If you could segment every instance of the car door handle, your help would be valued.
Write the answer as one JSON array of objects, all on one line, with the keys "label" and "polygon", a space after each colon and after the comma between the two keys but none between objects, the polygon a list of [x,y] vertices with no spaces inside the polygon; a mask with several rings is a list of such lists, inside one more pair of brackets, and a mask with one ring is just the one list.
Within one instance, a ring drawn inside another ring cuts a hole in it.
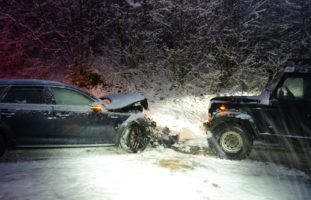
[{"label": "car door handle", "polygon": [[42,114],[45,116],[51,116],[52,115],[52,111],[47,111]]},{"label": "car door handle", "polygon": [[59,117],[69,117],[71,115],[68,113],[56,113],[56,116]]},{"label": "car door handle", "polygon": [[8,117],[13,116],[16,114],[12,112],[1,112],[1,115],[8,116]]}]

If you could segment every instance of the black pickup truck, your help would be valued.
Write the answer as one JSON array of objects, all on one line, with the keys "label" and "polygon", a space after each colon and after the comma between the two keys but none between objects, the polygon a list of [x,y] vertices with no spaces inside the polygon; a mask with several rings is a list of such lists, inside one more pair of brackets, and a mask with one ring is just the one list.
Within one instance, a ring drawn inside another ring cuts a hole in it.
[{"label": "black pickup truck", "polygon": [[311,144],[311,65],[292,65],[284,68],[281,72],[277,73],[262,93],[258,96],[236,96],[216,97],[211,100],[209,109],[208,118],[204,123],[208,133],[211,137],[208,138],[209,147],[221,158],[228,159],[244,159],[249,155],[252,149],[254,140],[262,140],[276,142],[296,150]]}]

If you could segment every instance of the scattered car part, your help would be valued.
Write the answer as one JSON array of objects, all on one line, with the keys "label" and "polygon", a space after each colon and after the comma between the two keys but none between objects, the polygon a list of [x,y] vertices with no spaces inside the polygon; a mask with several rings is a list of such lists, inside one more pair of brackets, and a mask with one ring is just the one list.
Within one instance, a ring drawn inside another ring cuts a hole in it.
[{"label": "scattered car part", "polygon": [[164,127],[163,129],[159,127],[158,127],[154,129],[153,132],[151,140],[151,145],[155,147],[160,146],[162,146],[166,148],[171,148],[174,144],[178,143],[179,139],[179,135],[170,135],[170,131],[168,127]]}]

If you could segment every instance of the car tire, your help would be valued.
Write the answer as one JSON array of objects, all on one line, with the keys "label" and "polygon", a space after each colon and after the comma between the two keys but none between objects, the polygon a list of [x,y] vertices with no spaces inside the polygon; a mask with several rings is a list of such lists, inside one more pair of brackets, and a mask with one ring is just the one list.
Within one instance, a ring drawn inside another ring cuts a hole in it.
[{"label": "car tire", "polygon": [[6,150],[6,147],[4,138],[0,135],[0,156],[1,158],[4,154]]},{"label": "car tire", "polygon": [[130,153],[134,153],[141,152],[146,148],[150,141],[150,139],[146,134],[143,128],[137,124],[135,123],[128,126],[123,129],[120,136],[119,143],[120,148]]},{"label": "car tire", "polygon": [[223,159],[236,160],[240,160],[246,158],[250,153],[252,149],[253,143],[253,139],[250,135],[246,128],[245,128],[239,124],[233,123],[225,123],[212,130],[212,137],[207,139],[210,147],[213,152],[217,154],[217,156]]}]

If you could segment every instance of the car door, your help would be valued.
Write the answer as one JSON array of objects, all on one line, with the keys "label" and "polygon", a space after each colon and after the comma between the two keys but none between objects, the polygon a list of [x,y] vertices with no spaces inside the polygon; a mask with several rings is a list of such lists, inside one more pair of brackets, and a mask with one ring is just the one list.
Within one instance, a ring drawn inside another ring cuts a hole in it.
[{"label": "car door", "polygon": [[114,143],[114,139],[116,135],[116,130],[114,125],[106,111],[102,112],[95,112],[90,109],[90,105],[98,100],[94,99],[83,92],[73,88],[59,87],[51,87],[54,97],[55,104],[53,108],[56,129],[55,130],[55,138],[54,142],[58,144],[91,144]]},{"label": "car door", "polygon": [[311,77],[306,74],[300,74],[296,75],[292,75],[287,77],[280,86],[277,90],[277,95],[278,105],[281,112],[284,117],[284,127],[285,131],[283,134],[288,137],[299,138],[311,138],[311,117],[310,94],[310,89]]},{"label": "car door", "polygon": [[42,86],[11,86],[3,96],[0,105],[0,110],[1,120],[4,125],[9,129],[12,136],[15,140],[17,145],[29,145],[46,144],[48,136],[54,131],[54,126],[52,109],[52,105],[48,103],[45,97],[46,88]]}]

